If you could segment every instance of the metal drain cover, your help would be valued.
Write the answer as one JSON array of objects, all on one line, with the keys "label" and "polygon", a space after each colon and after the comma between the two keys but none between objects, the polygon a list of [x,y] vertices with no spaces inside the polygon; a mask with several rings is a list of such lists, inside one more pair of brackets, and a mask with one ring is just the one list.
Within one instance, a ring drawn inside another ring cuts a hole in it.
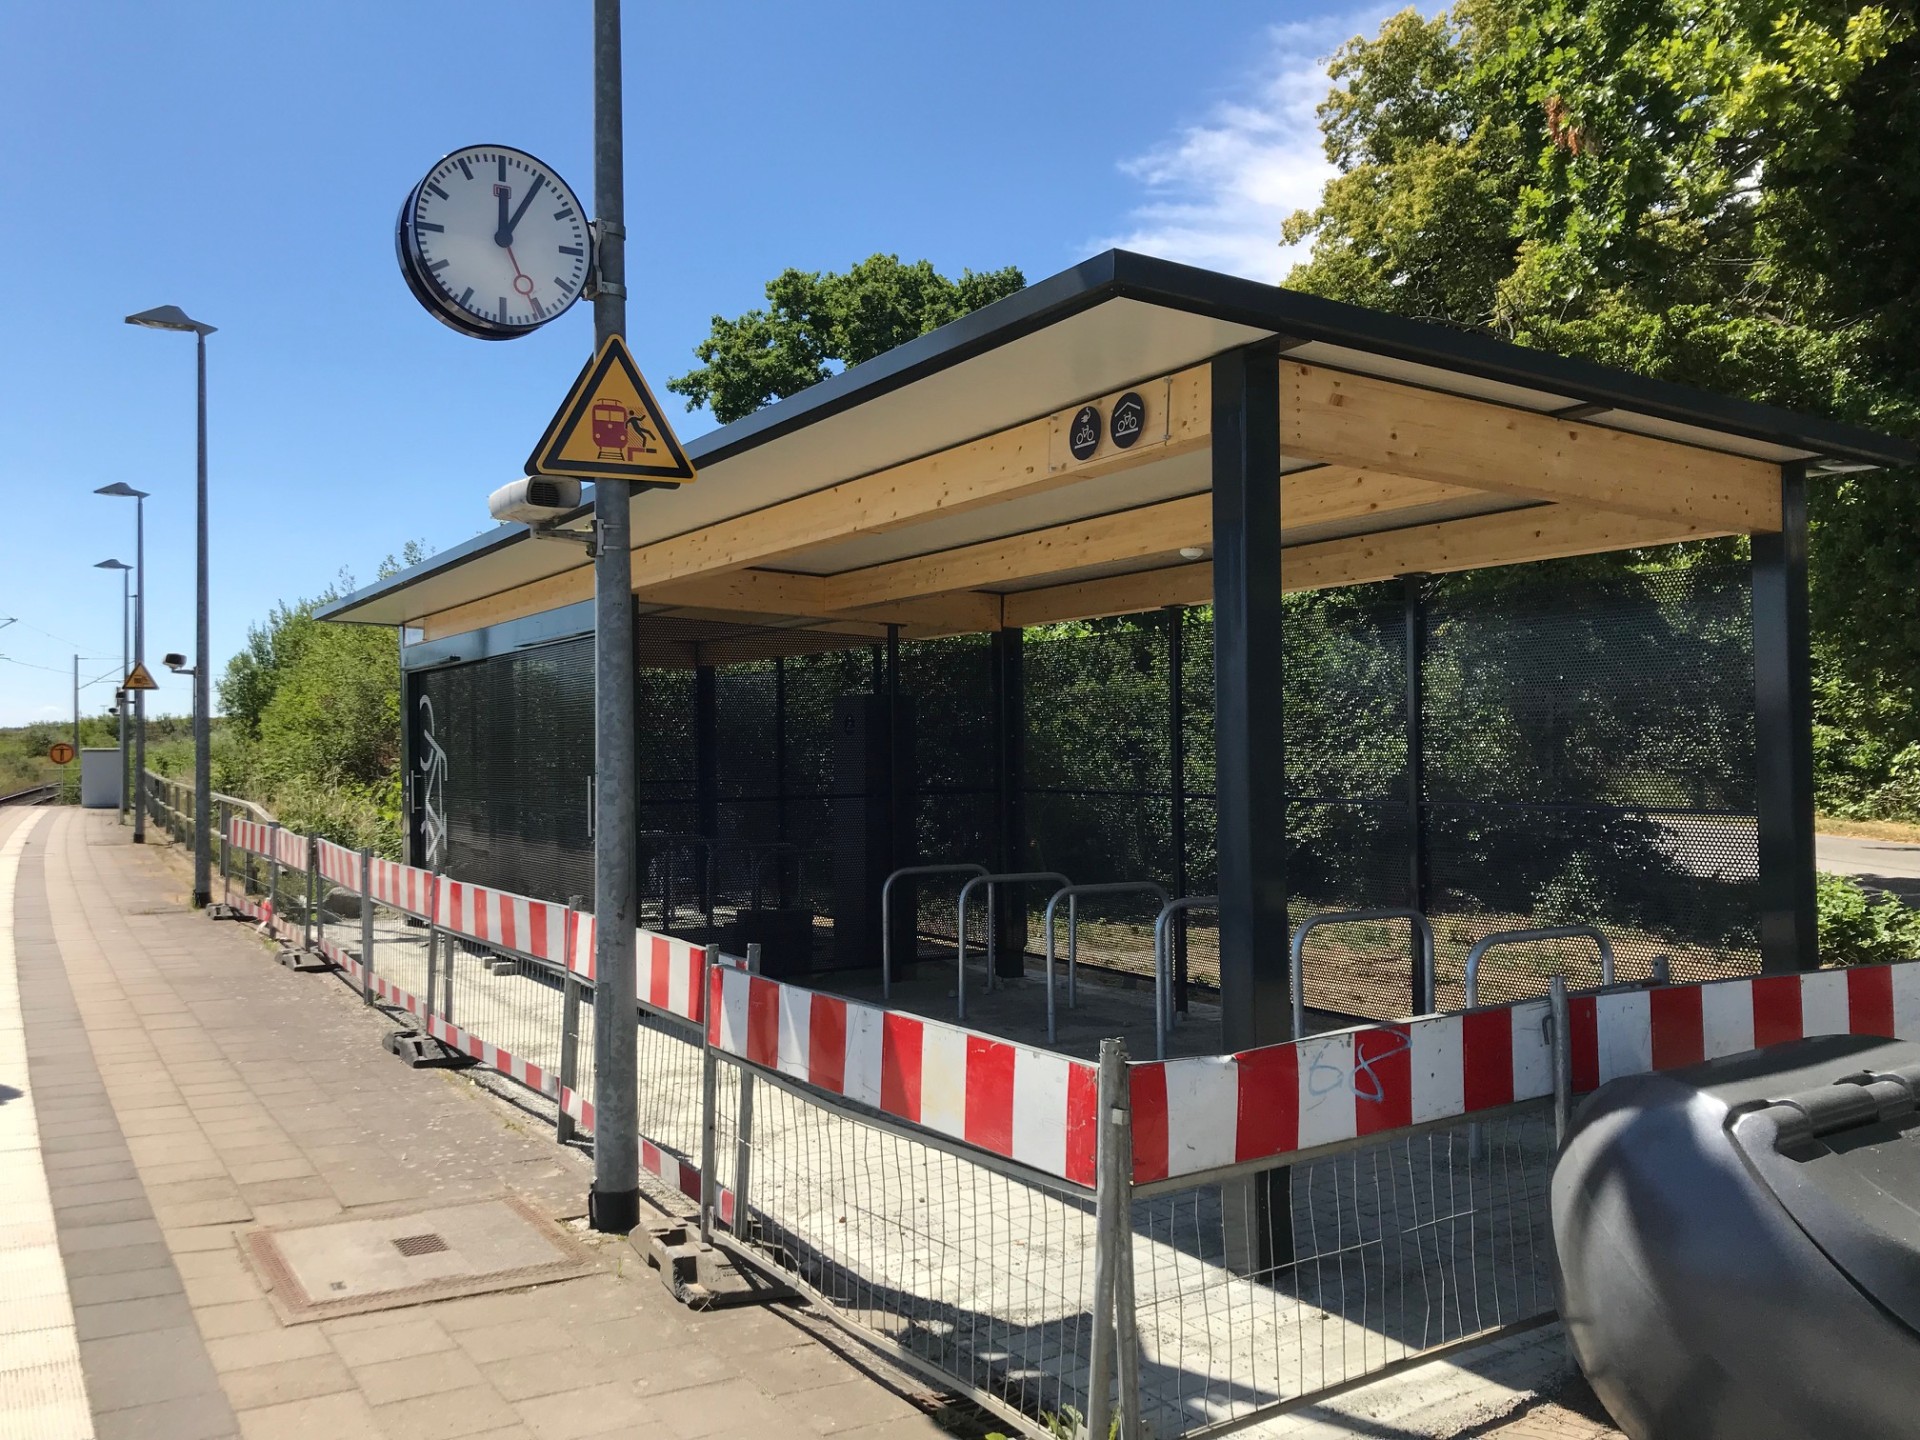
[{"label": "metal drain cover", "polygon": [[344,1218],[316,1225],[254,1231],[242,1236],[242,1244],[286,1324],[310,1321],[570,1278],[592,1268],[587,1255],[559,1227],[516,1198]]}]

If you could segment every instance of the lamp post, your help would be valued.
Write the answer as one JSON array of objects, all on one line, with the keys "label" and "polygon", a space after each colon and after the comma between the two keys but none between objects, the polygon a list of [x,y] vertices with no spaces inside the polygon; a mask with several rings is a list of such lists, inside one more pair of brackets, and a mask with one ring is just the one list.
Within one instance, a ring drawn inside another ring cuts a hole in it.
[{"label": "lamp post", "polygon": [[[120,809],[123,821],[128,807],[127,764],[128,728],[126,722],[126,692],[116,687],[116,713],[119,753]],[[123,656],[121,670],[122,685],[130,668],[129,638],[130,582],[132,567],[114,557],[97,563],[94,568],[121,572],[123,581]]]},{"label": "lamp post", "polygon": [[[96,494],[136,499],[136,544],[134,612],[133,657],[135,664],[144,663],[144,606],[147,590],[144,575],[144,500],[149,494],[121,482],[96,489]],[[135,712],[133,784],[133,843],[142,844],[145,839],[145,809],[140,797],[144,777],[145,737],[144,690],[135,690],[134,695]]]},{"label": "lamp post", "polygon": [[202,909],[210,903],[209,817],[211,812],[208,563],[207,429],[206,418],[206,338],[216,327],[192,319],[176,306],[162,306],[126,317],[126,322],[135,326],[195,334],[197,355],[196,616],[193,717],[195,748],[194,864],[193,905]]}]

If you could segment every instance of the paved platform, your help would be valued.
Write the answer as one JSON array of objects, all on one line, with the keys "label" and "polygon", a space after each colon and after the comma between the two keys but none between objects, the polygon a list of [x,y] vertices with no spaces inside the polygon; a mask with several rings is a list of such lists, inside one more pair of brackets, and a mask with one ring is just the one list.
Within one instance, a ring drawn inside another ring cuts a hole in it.
[{"label": "paved platform", "polygon": [[[51,1299],[40,1339],[84,1373],[84,1426],[46,1434],[202,1437],[539,1436],[748,1434],[782,1425],[790,1434],[933,1435],[944,1432],[908,1397],[923,1388],[799,1309],[695,1315],[678,1308],[622,1244],[603,1244],[586,1279],[291,1326],[268,1301],[236,1238],[251,1230],[514,1194],[556,1218],[578,1215],[590,1173],[583,1154],[554,1146],[549,1128],[458,1074],[406,1070],[379,1047],[391,1024],[330,977],[296,975],[274,964],[248,926],[211,923],[186,909],[184,857],[166,847],[133,848],[112,817],[72,811],[0,812],[0,903],[0,931],[13,936],[31,1079],[6,1074],[7,994],[0,982],[0,1079],[40,1107],[31,1147],[10,1103],[0,1110],[0,1193],[10,1195],[22,1154],[43,1166],[70,1321]],[[1336,1405],[1248,1431],[1273,1437],[1506,1435],[1494,1426],[1511,1413],[1511,1437],[1607,1435],[1586,1421],[1537,1400],[1571,1373],[1555,1328],[1350,1394]],[[0,1322],[0,1395],[17,1350]],[[942,1417],[961,1434],[980,1434],[979,1419],[950,1408]]]}]

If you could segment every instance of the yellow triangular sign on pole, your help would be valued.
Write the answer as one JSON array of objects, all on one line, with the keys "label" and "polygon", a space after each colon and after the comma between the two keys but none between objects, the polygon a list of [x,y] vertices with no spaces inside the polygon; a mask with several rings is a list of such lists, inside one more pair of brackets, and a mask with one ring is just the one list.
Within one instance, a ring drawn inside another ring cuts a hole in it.
[{"label": "yellow triangular sign on pole", "polygon": [[621,337],[614,334],[586,366],[527,462],[527,474],[596,480],[613,479],[679,484],[692,481],[696,475]]},{"label": "yellow triangular sign on pole", "polygon": [[122,688],[129,691],[136,690],[157,690],[157,684],[143,663],[136,662],[126,678]]}]

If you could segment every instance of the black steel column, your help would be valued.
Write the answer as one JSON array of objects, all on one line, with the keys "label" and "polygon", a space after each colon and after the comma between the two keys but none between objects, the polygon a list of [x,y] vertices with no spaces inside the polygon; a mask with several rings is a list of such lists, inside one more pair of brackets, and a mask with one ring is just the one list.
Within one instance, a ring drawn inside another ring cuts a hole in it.
[{"label": "black steel column", "polygon": [[718,729],[716,672],[712,665],[695,665],[694,759],[695,763],[695,832],[710,842],[696,851],[693,862],[699,866],[700,906],[711,926],[714,906],[714,842],[719,836]]},{"label": "black steel column", "polygon": [[[1431,910],[1429,831],[1425,799],[1424,710],[1424,669],[1427,640],[1427,574],[1412,573],[1402,576],[1403,590],[1406,680],[1405,697],[1407,804],[1409,874],[1407,903],[1425,915]],[[1410,993],[1416,1000],[1422,994],[1419,936],[1412,936],[1412,987]]]},{"label": "black steel column", "polygon": [[1230,1051],[1291,1039],[1285,834],[1287,812],[1283,744],[1279,361],[1272,352],[1249,349],[1216,358],[1212,368],[1212,498],[1219,932],[1224,1047]]},{"label": "black steel column", "polygon": [[[994,868],[1000,872],[1027,869],[1024,818],[1024,759],[1025,715],[1023,631],[1016,627],[994,631],[991,638],[995,704],[997,829]],[[1027,931],[1027,914],[1023,886],[999,886],[996,974],[1016,977],[1023,973]]]},{"label": "black steel column", "polygon": [[[789,839],[786,729],[787,709],[785,657],[776,657],[774,664],[775,822],[775,840],[783,844]],[[790,883],[788,866],[783,852],[776,860],[777,905],[783,909],[793,906],[793,887],[797,882],[797,875]]]},{"label": "black steel column", "polygon": [[1807,511],[1805,466],[1782,466],[1782,530],[1751,536],[1758,809],[1759,929],[1763,972],[1785,974],[1818,966],[1815,891],[1813,766],[1807,571]]},{"label": "black steel column", "polygon": [[[1185,746],[1184,733],[1184,607],[1167,607],[1169,682],[1169,754],[1171,805],[1172,876],[1175,898],[1187,895],[1190,881],[1187,862]],[[1174,1002],[1177,1013],[1188,1014],[1188,952],[1187,911],[1180,911],[1173,921]]]}]

